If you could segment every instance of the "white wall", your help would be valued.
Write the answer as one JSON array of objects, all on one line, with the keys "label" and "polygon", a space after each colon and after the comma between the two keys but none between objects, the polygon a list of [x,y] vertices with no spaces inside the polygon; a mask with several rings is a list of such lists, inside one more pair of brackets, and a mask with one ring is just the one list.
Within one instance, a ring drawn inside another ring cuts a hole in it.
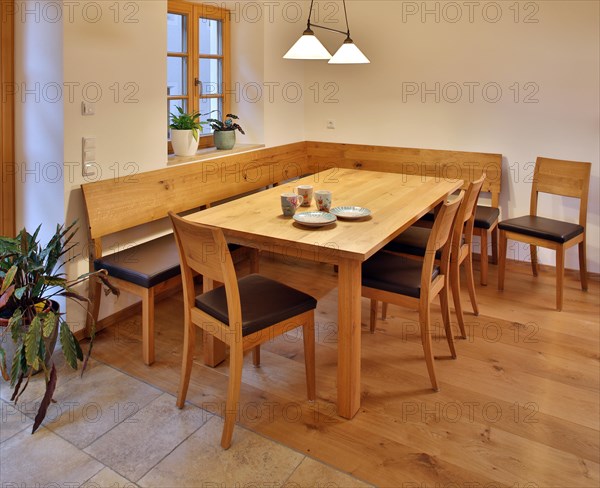
[{"label": "white wall", "polygon": [[[514,2],[476,2],[470,23],[468,2],[352,1],[347,2],[352,38],[371,61],[370,65],[333,66],[323,62],[305,62],[305,86],[335,84],[337,103],[325,103],[324,97],[306,102],[305,131],[306,139],[502,153],[504,157],[504,173],[501,204],[504,219],[528,213],[533,163],[538,155],[594,163],[588,217],[588,261],[590,271],[600,272],[599,241],[599,71],[599,2],[557,1],[521,2],[517,10]],[[543,209],[548,217],[578,219],[573,203],[559,197],[556,203]],[[340,34],[314,31],[333,54],[344,38]],[[510,246],[509,257],[527,260],[529,252],[526,246]],[[578,268],[577,251],[568,252],[567,267]],[[554,252],[540,252],[540,261],[554,265]],[[337,129],[326,130],[326,120],[335,120]],[[423,5],[432,12],[423,18]],[[472,102],[468,87],[473,86]],[[433,91],[424,95],[423,88]],[[499,13],[503,16],[494,23]],[[462,99],[457,89],[462,88]]]},{"label": "white wall", "polygon": [[[67,222],[77,218],[81,224],[80,243],[87,243],[86,220],[80,186],[84,182],[130,175],[134,181],[136,173],[164,167],[167,157],[165,96],[166,90],[166,3],[161,1],[122,2],[99,2],[101,11],[90,7],[74,17],[74,22],[64,22],[64,79],[76,86],[74,98],[64,100],[64,153],[66,162],[73,162],[77,170],[65,183],[64,194]],[[96,175],[84,178],[81,171],[82,137],[96,137]],[[104,242],[106,250],[123,248],[127,242],[144,234],[143,229],[117,236],[110,242]],[[74,262],[68,271],[73,276],[88,271],[87,247],[81,247],[82,258]],[[83,322],[84,315],[75,304],[69,311],[70,323]],[[83,101],[94,102],[95,116],[82,116],[81,105]],[[136,301],[135,297],[123,293],[117,306],[121,308]],[[112,297],[104,300],[103,314],[112,311]]]}]

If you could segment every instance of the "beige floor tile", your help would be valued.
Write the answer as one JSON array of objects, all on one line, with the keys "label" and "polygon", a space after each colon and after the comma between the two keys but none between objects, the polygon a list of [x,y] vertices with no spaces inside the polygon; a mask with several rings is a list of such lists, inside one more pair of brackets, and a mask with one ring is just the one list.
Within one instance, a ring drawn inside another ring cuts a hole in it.
[{"label": "beige floor tile", "polygon": [[137,483],[143,487],[188,487],[217,486],[221,488],[240,486],[281,486],[302,460],[304,456],[283,446],[236,425],[232,445],[227,451],[219,447],[223,422],[220,417],[213,417]]},{"label": "beige floor tile", "polygon": [[372,486],[354,478],[351,476],[310,458],[305,458],[285,484],[286,488],[320,488],[324,487],[333,488],[366,488]]},{"label": "beige floor tile", "polygon": [[7,487],[15,486],[21,488],[47,486],[61,486],[78,485],[88,480],[102,469],[103,465],[47,429],[42,428],[31,436],[28,430],[22,431],[0,445],[0,458],[1,462],[0,477],[0,486]]},{"label": "beige floor tile", "polygon": [[18,410],[12,402],[10,403],[0,400],[0,442],[3,442],[22,430],[32,427],[33,421]]},{"label": "beige floor tile", "polygon": [[54,397],[57,403],[50,405],[44,425],[78,447],[83,449],[124,420],[137,413],[145,406],[163,393],[159,390],[104,365],[100,365],[88,371],[82,378],[77,378],[56,389]]},{"label": "beige floor tile", "polygon": [[164,394],[147,405],[136,414],[126,420],[86,448],[85,451],[117,472],[131,480],[136,481],[145,474],[209,419],[212,415],[188,403],[183,409],[176,408],[175,397],[168,394]]},{"label": "beige floor tile", "polygon": [[[45,390],[45,382],[43,373],[39,373],[31,377],[29,384],[24,392],[20,397],[18,403],[20,409],[26,410],[20,406],[33,402],[41,400]],[[54,353],[53,358],[57,372],[57,388],[63,386],[68,382],[80,376],[81,372],[81,367],[77,370],[73,370],[65,361],[61,351],[59,350]],[[13,391],[8,383],[0,380],[0,398],[6,401],[10,401]],[[101,364],[91,359],[84,374],[84,377],[93,369]],[[34,408],[32,404],[25,407],[30,410]]]},{"label": "beige floor tile", "polygon": [[104,468],[98,473],[80,487],[81,488],[136,488],[137,485],[117,474],[109,468]]}]

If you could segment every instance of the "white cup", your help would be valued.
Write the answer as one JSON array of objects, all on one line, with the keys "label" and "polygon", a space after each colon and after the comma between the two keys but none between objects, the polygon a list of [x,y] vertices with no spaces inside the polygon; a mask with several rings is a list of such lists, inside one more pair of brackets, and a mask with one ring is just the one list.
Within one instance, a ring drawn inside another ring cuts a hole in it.
[{"label": "white cup", "polygon": [[302,206],[309,207],[311,204],[313,196],[313,187],[310,185],[300,185],[296,188],[296,192],[299,196],[300,194],[303,198],[303,201]]},{"label": "white cup", "polygon": [[328,212],[330,211],[332,203],[332,195],[331,191],[325,190],[318,190],[314,192],[315,200],[317,207],[319,211]]}]

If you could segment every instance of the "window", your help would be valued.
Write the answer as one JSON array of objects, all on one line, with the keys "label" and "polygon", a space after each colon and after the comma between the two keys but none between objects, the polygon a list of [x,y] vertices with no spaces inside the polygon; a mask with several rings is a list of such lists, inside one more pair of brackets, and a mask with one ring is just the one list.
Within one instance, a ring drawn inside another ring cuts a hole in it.
[{"label": "window", "polygon": [[[180,106],[187,112],[201,112],[201,121],[210,118],[221,118],[230,111],[230,104],[227,94],[227,88],[230,84],[229,21],[229,11],[210,4],[203,4],[169,0],[167,20],[167,119],[170,123],[170,113],[176,113],[176,106]],[[204,131],[201,135],[200,147],[210,147],[214,145],[209,126],[204,126]]]}]

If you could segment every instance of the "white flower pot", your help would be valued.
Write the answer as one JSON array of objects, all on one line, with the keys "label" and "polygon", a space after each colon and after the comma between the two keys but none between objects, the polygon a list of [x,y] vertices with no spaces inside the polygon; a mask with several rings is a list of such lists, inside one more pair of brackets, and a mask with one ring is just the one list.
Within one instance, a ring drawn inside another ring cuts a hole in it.
[{"label": "white flower pot", "polygon": [[195,155],[198,149],[199,139],[199,133],[198,136],[198,140],[194,139],[192,130],[181,130],[171,129],[171,141],[175,155],[178,156],[191,156]]}]

